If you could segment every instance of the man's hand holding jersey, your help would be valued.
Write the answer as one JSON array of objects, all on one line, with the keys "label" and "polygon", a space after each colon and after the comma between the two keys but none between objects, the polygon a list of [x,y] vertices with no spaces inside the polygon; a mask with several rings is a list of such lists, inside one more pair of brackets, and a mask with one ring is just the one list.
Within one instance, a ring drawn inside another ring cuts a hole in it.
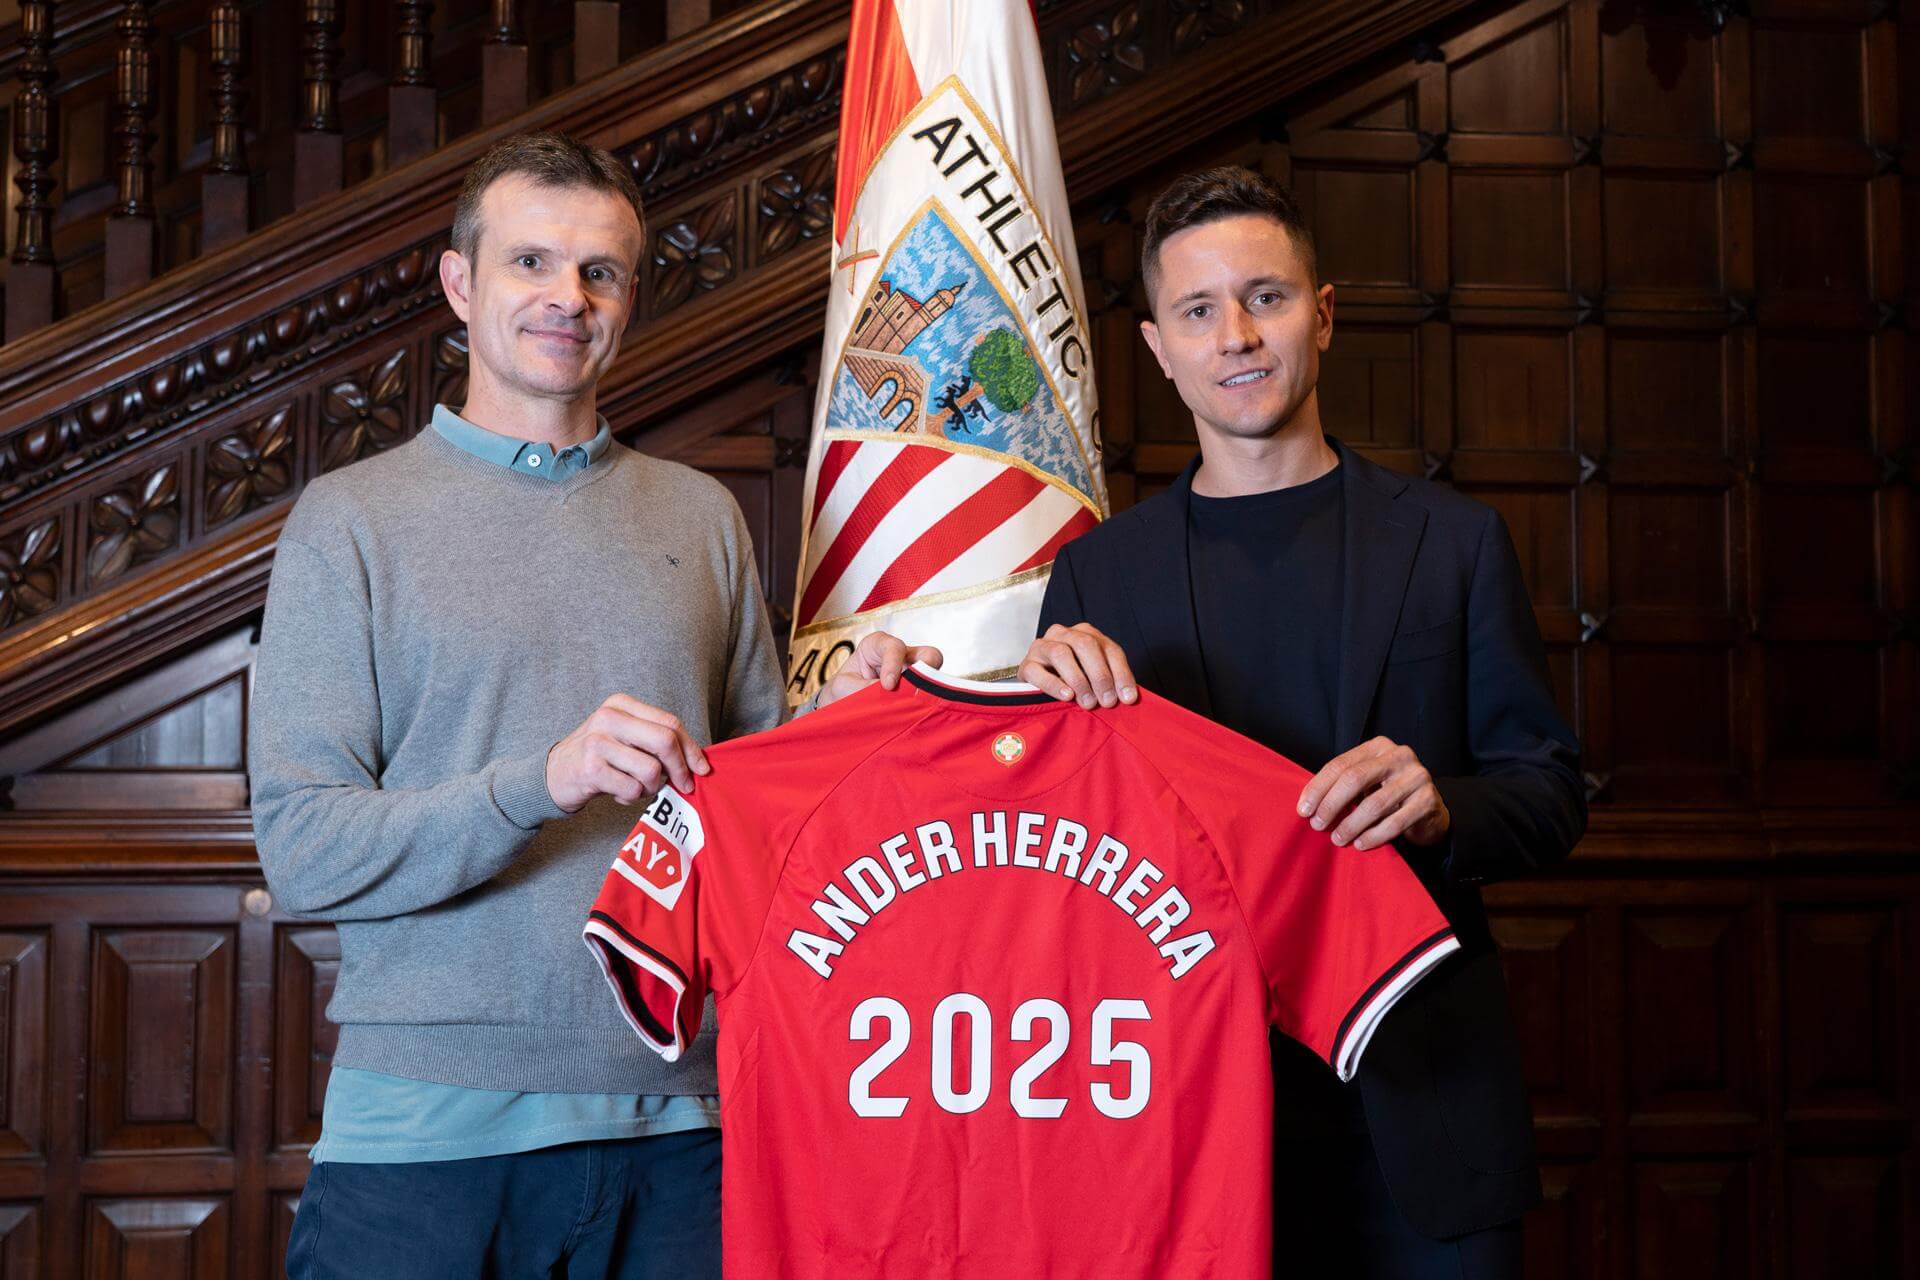
[{"label": "man's hand holding jersey", "polygon": [[[555,804],[569,814],[577,811],[596,795],[606,794],[629,806],[655,794],[667,783],[684,792],[710,771],[704,751],[674,715],[623,693],[610,696],[581,725],[549,749],[545,780]],[[885,632],[872,632],[862,638],[855,650],[820,690],[815,706],[824,706],[878,681],[887,691],[896,688],[906,667],[918,661],[937,668],[943,660],[938,648],[909,645]]]},{"label": "man's hand holding jersey", "polygon": [[875,631],[869,633],[860,640],[854,651],[825,683],[814,705],[821,707],[864,688],[877,681],[888,691],[895,689],[907,667],[919,661],[936,668],[944,661],[940,650],[931,646],[909,646],[889,633]]},{"label": "man's hand holding jersey", "polygon": [[1032,643],[1018,670],[1019,678],[1061,701],[1075,700],[1086,710],[1098,706],[1109,707],[1137,701],[1137,686],[1122,648],[1092,625],[1084,622],[1068,627],[1056,623]]},{"label": "man's hand holding jersey", "polygon": [[[1420,847],[1442,842],[1450,828],[1450,814],[1429,773],[1409,747],[1378,736],[1333,758],[1314,776],[1301,793],[1298,811],[1316,830],[1331,831],[1332,843],[1366,851],[1400,838]],[[1086,709],[1136,702],[1138,689],[1122,647],[1087,622],[1069,628],[1056,623],[1032,643],[1018,671],[1021,679],[1060,700],[1075,700]]]}]

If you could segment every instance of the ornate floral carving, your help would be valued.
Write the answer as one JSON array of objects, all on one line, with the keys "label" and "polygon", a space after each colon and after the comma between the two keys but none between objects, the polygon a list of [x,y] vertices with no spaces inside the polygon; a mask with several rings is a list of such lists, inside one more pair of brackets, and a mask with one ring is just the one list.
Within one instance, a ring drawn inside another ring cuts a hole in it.
[{"label": "ornate floral carving", "polygon": [[1171,0],[1173,20],[1173,43],[1175,51],[1184,53],[1196,49],[1210,39],[1228,35],[1242,26],[1247,15],[1247,6],[1244,0]]},{"label": "ornate floral carving", "polygon": [[769,79],[641,139],[623,152],[648,201],[672,194],[704,176],[811,127],[828,124],[837,118],[845,53],[842,47]]},{"label": "ornate floral carving", "polygon": [[176,459],[124,485],[95,495],[90,505],[86,581],[93,586],[118,577],[131,568],[177,547],[180,535],[179,466]]},{"label": "ornate floral carving", "polygon": [[433,403],[458,408],[464,404],[466,399],[469,358],[468,333],[463,325],[440,333],[435,340],[433,352]]},{"label": "ornate floral carving", "polygon": [[828,233],[832,229],[837,150],[829,146],[763,178],[758,185],[758,252],[761,263],[778,256],[800,243]]},{"label": "ornate floral carving", "polygon": [[69,476],[77,465],[106,459],[132,444],[234,395],[295,373],[302,364],[395,318],[436,302],[440,296],[436,265],[446,240],[444,231],[417,246],[189,350],[160,365],[108,387],[80,404],[0,436],[0,505]]},{"label": "ornate floral carving", "polygon": [[320,469],[326,472],[394,446],[412,434],[406,415],[406,395],[409,383],[409,352],[402,347],[362,372],[336,381],[322,395]]},{"label": "ornate floral carving", "polygon": [[210,445],[206,458],[206,502],[204,528],[211,529],[289,493],[293,481],[295,452],[294,407],[287,403],[247,423]]},{"label": "ornate floral carving", "polygon": [[1067,42],[1069,66],[1069,99],[1075,106],[1087,103],[1116,88],[1140,78],[1145,73],[1145,55],[1140,42],[1142,22],[1139,0],[1134,1],[1076,29]]},{"label": "ornate floral carving", "polygon": [[60,519],[57,515],[0,537],[0,628],[8,627],[27,618],[48,612],[59,602],[61,537]]},{"label": "ornate floral carving", "polygon": [[656,234],[653,255],[654,277],[652,315],[657,316],[684,303],[697,290],[712,290],[735,275],[735,238],[736,218],[735,197],[730,193],[686,217],[668,224]]}]

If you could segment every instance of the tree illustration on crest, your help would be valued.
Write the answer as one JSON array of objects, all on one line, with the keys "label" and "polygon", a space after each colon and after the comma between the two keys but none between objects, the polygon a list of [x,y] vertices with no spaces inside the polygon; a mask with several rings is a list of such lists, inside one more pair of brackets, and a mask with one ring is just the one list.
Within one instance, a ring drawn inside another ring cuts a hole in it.
[{"label": "tree illustration on crest", "polygon": [[976,346],[969,359],[967,367],[992,405],[1003,412],[1010,413],[1024,409],[1034,398],[1039,386],[1039,370],[1027,350],[1024,341],[1012,330],[1004,327],[989,332]]}]

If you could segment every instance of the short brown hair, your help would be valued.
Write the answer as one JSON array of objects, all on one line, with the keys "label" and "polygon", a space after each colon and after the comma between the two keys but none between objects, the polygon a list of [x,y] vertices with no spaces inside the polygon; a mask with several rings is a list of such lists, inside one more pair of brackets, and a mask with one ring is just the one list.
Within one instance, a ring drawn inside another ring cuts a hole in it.
[{"label": "short brown hair", "polygon": [[582,187],[618,195],[630,204],[645,236],[645,220],[641,192],[627,165],[608,152],[556,131],[537,131],[513,135],[492,146],[466,173],[455,207],[451,237],[453,249],[471,261],[476,254],[481,230],[480,209],[483,194],[495,181],[510,175],[523,175],[542,187]]},{"label": "short brown hair", "polygon": [[1305,261],[1310,281],[1318,285],[1317,258],[1310,227],[1289,190],[1261,173],[1242,166],[1221,166],[1185,175],[1163,190],[1154,200],[1147,213],[1141,255],[1141,269],[1150,308],[1160,278],[1160,249],[1165,240],[1182,230],[1231,216],[1252,215],[1271,218],[1286,228]]}]

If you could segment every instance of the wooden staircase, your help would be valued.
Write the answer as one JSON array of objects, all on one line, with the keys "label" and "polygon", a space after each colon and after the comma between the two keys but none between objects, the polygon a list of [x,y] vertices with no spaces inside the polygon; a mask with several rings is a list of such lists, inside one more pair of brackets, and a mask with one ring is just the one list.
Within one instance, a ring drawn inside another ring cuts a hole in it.
[{"label": "wooden staircase", "polygon": [[[495,139],[526,128],[561,128],[612,150],[631,164],[649,203],[649,245],[633,327],[600,395],[605,412],[630,442],[756,371],[810,369],[823,310],[847,0],[773,0],[734,12],[410,162],[321,200],[135,289],[0,347],[0,737],[217,632],[261,605],[278,525],[306,479],[407,439],[440,400],[459,400],[465,367],[464,331],[441,303],[436,270],[462,173]],[[1463,0],[1286,0],[1212,5],[1180,0],[1113,5],[1057,2],[1039,6],[1070,194],[1097,216],[1100,193],[1173,157],[1200,132],[1257,114],[1321,76],[1412,40],[1425,26],[1467,7]],[[700,434],[680,421],[682,446]]]}]

